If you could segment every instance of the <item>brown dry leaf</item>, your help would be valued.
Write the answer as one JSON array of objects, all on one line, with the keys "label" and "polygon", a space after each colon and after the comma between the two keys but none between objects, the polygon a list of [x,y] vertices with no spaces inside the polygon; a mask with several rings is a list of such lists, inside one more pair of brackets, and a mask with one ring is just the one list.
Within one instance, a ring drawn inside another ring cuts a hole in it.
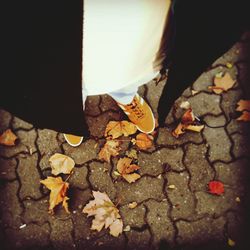
[{"label": "brown dry leaf", "polygon": [[137,127],[132,123],[127,121],[110,121],[107,125],[105,131],[105,137],[111,136],[113,140],[114,139],[117,138],[123,135],[126,136],[128,136],[135,133],[137,131]]},{"label": "brown dry leaf", "polygon": [[17,136],[9,129],[7,129],[7,130],[3,132],[0,136],[0,144],[2,144],[8,146],[14,146],[15,144],[15,140],[16,142]]},{"label": "brown dry leaf", "polygon": [[66,193],[69,187],[69,183],[63,181],[61,177],[47,177],[47,179],[39,181],[43,184],[50,190],[51,190],[50,195],[49,208],[49,212],[53,214],[53,210],[55,206],[62,202],[62,204],[66,212],[69,213],[67,200],[69,200],[69,199],[66,195]]},{"label": "brown dry leaf", "polygon": [[181,123],[179,123],[177,127],[176,126],[175,130],[172,131],[172,135],[176,138],[177,138],[181,135],[185,133],[185,131],[186,127],[188,126]]},{"label": "brown dry leaf", "polygon": [[243,111],[242,115],[236,119],[239,121],[250,121],[250,112],[246,111]]},{"label": "brown dry leaf", "polygon": [[204,127],[204,125],[188,125],[186,128],[186,130],[188,130],[196,132],[200,132]]},{"label": "brown dry leaf", "polygon": [[187,124],[191,124],[195,121],[195,117],[193,112],[191,108],[189,108],[183,115],[181,121],[181,123],[186,125]]},{"label": "brown dry leaf", "polygon": [[153,145],[153,136],[151,135],[146,134],[142,133],[139,133],[136,137],[135,143],[138,147],[140,149],[145,150],[151,148]]},{"label": "brown dry leaf", "polygon": [[250,111],[250,100],[242,100],[242,99],[237,103],[238,107],[237,106],[236,111],[243,111],[245,110]]},{"label": "brown dry leaf", "polygon": [[233,80],[231,76],[227,71],[224,76],[220,77],[215,76],[214,81],[214,85],[216,86],[209,86],[209,88],[213,90],[214,93],[219,94],[232,88],[236,81],[237,80]]},{"label": "brown dry leaf", "polygon": [[65,155],[58,153],[56,153],[50,157],[49,161],[51,165],[52,169],[52,174],[57,175],[61,173],[68,174],[71,172],[75,165],[75,163],[73,159]]},{"label": "brown dry leaf", "polygon": [[83,213],[87,213],[88,215],[86,216],[95,216],[95,217],[92,222],[91,230],[97,230],[98,232],[102,230],[104,228],[102,227],[108,228],[108,226],[110,230],[110,234],[115,237],[117,237],[122,233],[123,225],[119,211],[113,203],[109,198],[106,193],[102,193],[98,191],[92,191],[95,200],[91,200],[83,209]]},{"label": "brown dry leaf", "polygon": [[133,172],[141,168],[139,166],[135,164],[131,164],[132,160],[131,158],[124,157],[126,158],[120,158],[117,164],[117,169],[118,171],[125,180],[130,183],[134,182],[141,177],[139,174]]},{"label": "brown dry leaf", "polygon": [[120,143],[119,141],[111,140],[107,140],[104,146],[99,153],[99,158],[104,160],[109,163],[110,163],[110,160],[111,156],[116,156],[118,155],[121,148],[119,147]]}]

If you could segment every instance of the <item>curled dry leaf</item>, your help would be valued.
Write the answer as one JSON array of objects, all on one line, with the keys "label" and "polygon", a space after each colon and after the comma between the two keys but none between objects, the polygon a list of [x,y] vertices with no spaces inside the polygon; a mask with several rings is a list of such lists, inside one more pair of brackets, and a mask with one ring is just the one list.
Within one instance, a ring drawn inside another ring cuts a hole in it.
[{"label": "curled dry leaf", "polygon": [[237,103],[238,107],[237,106],[236,111],[243,111],[245,110],[250,111],[250,100],[242,100],[242,99]]},{"label": "curled dry leaf", "polygon": [[125,180],[130,183],[134,182],[141,177],[139,174],[133,172],[141,168],[137,165],[133,164],[131,164],[132,160],[131,158],[124,157],[126,158],[120,158],[117,164],[117,169],[118,171]]},{"label": "curled dry leaf", "polygon": [[209,184],[209,192],[213,194],[220,195],[224,193],[224,184],[222,182],[218,181],[210,181]]},{"label": "curled dry leaf", "polygon": [[180,108],[185,109],[189,109],[191,105],[190,104],[188,101],[184,101],[180,104]]},{"label": "curled dry leaf", "polygon": [[92,222],[91,230],[95,230],[100,231],[105,227],[110,229],[110,234],[115,237],[118,237],[119,234],[122,233],[123,225],[119,211],[107,195],[106,193],[102,193],[98,191],[92,191],[95,200],[91,200],[83,209],[83,213],[86,213],[88,217],[91,216],[95,216],[95,217]]},{"label": "curled dry leaf", "polygon": [[126,156],[132,159],[138,159],[137,151],[134,149],[130,149],[132,150],[126,151]]},{"label": "curled dry leaf", "polygon": [[186,128],[186,130],[188,130],[196,132],[200,132],[204,127],[204,125],[188,125]]},{"label": "curled dry leaf", "polygon": [[7,130],[3,132],[0,136],[0,144],[8,146],[14,146],[15,144],[15,140],[16,142],[17,136],[9,129],[7,129]]},{"label": "curled dry leaf", "polygon": [[71,172],[75,165],[75,163],[73,159],[65,155],[57,153],[56,153],[50,157],[49,161],[51,165],[52,169],[52,174],[57,175],[61,173],[68,174]]},{"label": "curled dry leaf", "polygon": [[152,135],[144,134],[145,133],[140,133],[136,136],[135,143],[139,149],[145,150],[151,148],[153,145],[153,139],[154,139]]},{"label": "curled dry leaf", "polygon": [[105,131],[105,137],[111,136],[113,140],[114,139],[117,138],[123,135],[126,136],[128,136],[135,133],[137,131],[137,127],[132,123],[127,121],[110,121],[107,125]]},{"label": "curled dry leaf", "polygon": [[189,108],[183,115],[181,119],[181,123],[187,125],[191,124],[195,121],[195,117],[193,112],[191,108]]},{"label": "curled dry leaf", "polygon": [[47,177],[47,179],[39,181],[43,184],[50,190],[51,190],[50,194],[49,207],[49,212],[53,214],[53,210],[55,206],[62,202],[62,204],[64,208],[67,213],[70,213],[68,209],[68,205],[67,201],[70,199],[66,196],[66,193],[69,187],[69,183],[63,181],[61,177]]},{"label": "curled dry leaf", "polygon": [[99,158],[104,160],[109,163],[110,163],[110,160],[111,156],[116,156],[120,153],[118,152],[122,149],[118,146],[120,146],[120,142],[119,141],[111,140],[107,140],[104,146],[99,153]]},{"label": "curled dry leaf", "polygon": [[243,111],[242,115],[236,119],[239,121],[250,121],[250,112],[246,111]]},{"label": "curled dry leaf", "polygon": [[224,76],[221,77],[215,76],[214,81],[214,86],[209,86],[209,89],[212,89],[214,93],[219,94],[220,94],[224,91],[226,91],[232,88],[236,81],[237,80],[233,80],[231,76],[227,71]]}]

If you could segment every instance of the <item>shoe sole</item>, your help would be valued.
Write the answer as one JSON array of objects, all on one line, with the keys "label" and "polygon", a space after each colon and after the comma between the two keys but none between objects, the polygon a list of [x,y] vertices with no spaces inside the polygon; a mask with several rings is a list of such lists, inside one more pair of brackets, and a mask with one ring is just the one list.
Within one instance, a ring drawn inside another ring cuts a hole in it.
[{"label": "shoe sole", "polygon": [[64,133],[63,135],[66,141],[70,146],[75,147],[79,146],[82,142],[83,141],[83,137],[82,136],[80,142],[76,144],[72,144],[67,138]]}]

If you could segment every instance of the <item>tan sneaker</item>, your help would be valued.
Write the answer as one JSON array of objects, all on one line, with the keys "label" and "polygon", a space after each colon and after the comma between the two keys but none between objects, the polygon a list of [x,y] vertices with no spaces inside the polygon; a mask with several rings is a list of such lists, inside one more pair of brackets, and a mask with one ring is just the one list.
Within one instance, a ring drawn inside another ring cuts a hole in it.
[{"label": "tan sneaker", "polygon": [[63,134],[65,139],[69,145],[70,145],[74,147],[78,146],[82,143],[83,137],[79,136],[77,136],[69,134]]},{"label": "tan sneaker", "polygon": [[136,94],[133,100],[130,104],[125,105],[118,103],[117,103],[119,107],[123,110],[128,117],[130,121],[134,123],[138,129],[139,130],[144,133],[150,133],[154,131],[155,127],[155,121],[153,113],[150,107],[145,101],[144,99],[137,94]]}]

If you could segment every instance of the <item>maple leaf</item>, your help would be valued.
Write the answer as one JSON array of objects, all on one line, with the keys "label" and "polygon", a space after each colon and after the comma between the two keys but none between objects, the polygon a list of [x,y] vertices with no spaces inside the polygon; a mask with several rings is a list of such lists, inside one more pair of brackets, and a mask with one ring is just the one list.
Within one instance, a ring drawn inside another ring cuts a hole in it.
[{"label": "maple leaf", "polygon": [[214,81],[214,85],[216,86],[209,86],[209,89],[212,89],[214,93],[219,94],[232,88],[236,81],[237,80],[233,80],[229,73],[227,71],[224,76],[221,77],[215,76]]},{"label": "maple leaf", "polygon": [[135,133],[137,131],[137,127],[132,123],[127,121],[110,121],[107,125],[105,131],[105,137],[110,136],[114,139],[119,137],[123,135],[126,136],[128,136]]},{"label": "maple leaf", "polygon": [[237,106],[236,111],[243,111],[245,110],[250,111],[250,100],[242,100],[242,99],[237,103],[238,107]]},{"label": "maple leaf", "polygon": [[117,153],[122,149],[119,147],[120,143],[119,141],[109,140],[105,143],[105,145],[104,146],[99,153],[99,158],[104,160],[109,163],[110,163],[110,160],[111,156],[116,156],[120,153]]},{"label": "maple leaf", "polygon": [[139,149],[145,150],[152,147],[153,145],[153,137],[154,136],[143,133],[139,133],[136,137],[136,139],[132,141]]},{"label": "maple leaf", "polygon": [[210,181],[209,184],[209,192],[213,194],[220,195],[224,193],[224,184],[222,182],[218,181]]},{"label": "maple leaf", "polygon": [[133,172],[141,168],[139,166],[135,164],[131,164],[132,160],[131,158],[124,157],[126,158],[120,158],[117,164],[117,169],[118,171],[125,180],[130,183],[134,182],[141,177],[139,174]]},{"label": "maple leaf", "polygon": [[53,210],[55,206],[62,202],[62,205],[67,213],[70,213],[68,209],[68,205],[67,201],[70,199],[66,196],[66,193],[69,187],[69,183],[63,181],[61,177],[47,177],[47,179],[43,180],[42,180],[39,182],[46,186],[49,190],[51,190],[50,194],[49,207],[49,212],[53,214]]},{"label": "maple leaf", "polygon": [[243,111],[242,115],[236,119],[239,121],[250,121],[250,112],[246,111]]},{"label": "maple leaf", "polygon": [[109,228],[110,230],[110,234],[115,237],[118,237],[119,234],[122,233],[123,225],[119,211],[107,195],[108,194],[97,191],[92,191],[94,198],[94,200],[89,201],[89,202],[83,209],[83,213],[86,213],[88,217],[91,216],[95,216],[95,217],[92,222],[91,230],[97,230],[98,232],[102,230],[104,226],[106,228],[110,227]]},{"label": "maple leaf", "polygon": [[52,169],[52,174],[57,175],[61,173],[68,174],[71,172],[75,165],[75,163],[73,159],[65,155],[57,153],[56,153],[50,157],[49,161],[51,165]]},{"label": "maple leaf", "polygon": [[17,136],[9,129],[7,129],[7,130],[3,132],[0,136],[0,144],[2,144],[8,146],[14,146],[15,144],[15,140],[16,142]]}]

